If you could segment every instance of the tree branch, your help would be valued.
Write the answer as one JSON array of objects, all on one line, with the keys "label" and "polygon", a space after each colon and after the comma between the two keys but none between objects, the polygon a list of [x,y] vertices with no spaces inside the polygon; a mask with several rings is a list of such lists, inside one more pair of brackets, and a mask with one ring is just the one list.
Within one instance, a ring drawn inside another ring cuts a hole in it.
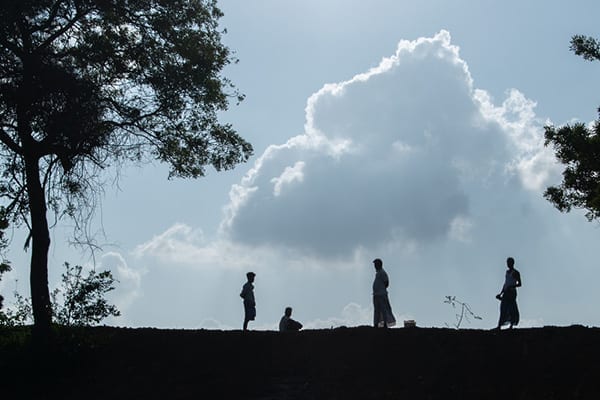
[{"label": "tree branch", "polygon": [[50,36],[39,45],[36,49],[36,51],[42,50],[51,44],[54,40],[62,35],[74,26],[82,17],[86,15],[87,12],[78,10],[72,20],[68,21],[63,27]]},{"label": "tree branch", "polygon": [[64,3],[64,0],[60,0],[55,2],[53,6],[51,8],[49,13],[48,18],[45,23],[39,25],[34,27],[34,29],[32,29],[32,33],[38,31],[42,31],[49,28],[55,20],[59,10],[62,3]]},{"label": "tree branch", "polygon": [[10,136],[6,133],[4,129],[0,128],[0,141],[6,145],[9,149],[18,154],[21,155],[23,154],[23,150],[18,144],[14,142]]}]

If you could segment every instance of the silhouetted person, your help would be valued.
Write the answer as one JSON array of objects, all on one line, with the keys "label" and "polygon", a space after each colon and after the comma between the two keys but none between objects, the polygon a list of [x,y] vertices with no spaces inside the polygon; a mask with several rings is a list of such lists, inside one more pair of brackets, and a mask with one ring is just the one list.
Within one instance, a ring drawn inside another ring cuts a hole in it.
[{"label": "silhouetted person", "polygon": [[374,327],[390,327],[395,325],[395,320],[388,297],[388,293],[387,289],[389,285],[389,279],[387,274],[383,268],[383,263],[381,259],[377,258],[373,262],[376,272],[373,284]]},{"label": "silhouetted person", "polygon": [[500,315],[498,325],[496,329],[500,329],[504,324],[509,324],[509,328],[518,325],[520,316],[516,300],[517,296],[516,288],[521,286],[522,284],[520,273],[514,267],[514,260],[512,257],[508,257],[506,261],[508,268],[505,275],[505,282],[501,291],[497,296],[495,297],[501,301],[500,308]]},{"label": "silhouetted person", "polygon": [[247,282],[243,286],[240,296],[243,298],[244,310],[245,315],[243,325],[243,331],[247,330],[247,326],[249,321],[255,320],[256,314],[256,306],[254,294],[254,288],[253,284],[256,274],[253,272],[249,272],[246,274],[247,278]]},{"label": "silhouetted person", "polygon": [[279,332],[292,331],[297,331],[301,329],[303,325],[297,321],[296,321],[291,318],[292,312],[292,307],[285,307],[284,315],[281,319],[279,325]]}]

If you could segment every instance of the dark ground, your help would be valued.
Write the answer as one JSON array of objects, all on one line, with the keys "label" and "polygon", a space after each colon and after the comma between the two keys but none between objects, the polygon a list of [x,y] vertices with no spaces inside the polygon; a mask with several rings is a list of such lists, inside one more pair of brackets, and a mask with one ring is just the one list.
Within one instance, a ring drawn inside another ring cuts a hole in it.
[{"label": "dark ground", "polygon": [[184,330],[134,329],[98,327],[82,331],[63,331],[56,349],[42,358],[25,343],[16,344],[13,331],[0,331],[0,396],[4,399],[21,398],[50,399],[446,399],[600,399],[600,329],[573,326],[523,329],[502,332],[424,328],[377,330],[367,327],[306,331],[296,333]]}]

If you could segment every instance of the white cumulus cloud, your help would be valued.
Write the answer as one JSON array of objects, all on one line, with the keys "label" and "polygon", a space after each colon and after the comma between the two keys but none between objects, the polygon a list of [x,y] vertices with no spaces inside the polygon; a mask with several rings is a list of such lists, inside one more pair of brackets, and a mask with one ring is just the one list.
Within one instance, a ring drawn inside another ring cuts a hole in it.
[{"label": "white cumulus cloud", "polygon": [[[128,309],[142,294],[142,278],[145,272],[144,270],[136,269],[130,267],[124,257],[119,252],[107,252],[102,255],[98,267],[103,270],[110,270],[113,276],[117,281],[115,284],[115,290],[110,293],[109,297],[114,303],[124,316]],[[118,324],[122,323],[119,317],[113,321]]]},{"label": "white cumulus cloud", "polygon": [[539,189],[549,176],[553,161],[542,145],[542,128],[534,113],[535,104],[513,89],[501,106],[495,106],[484,91],[475,89],[466,62],[459,57],[459,47],[451,44],[449,32],[442,31],[433,37],[400,42],[394,55],[382,59],[379,65],[346,81],[325,85],[307,100],[305,133],[291,138],[284,144],[269,147],[239,184],[232,188],[221,230],[232,240],[252,246],[263,245],[295,249],[322,257],[350,256],[357,248],[378,246],[400,240],[405,242],[430,243],[450,237],[466,242],[477,192],[492,186],[500,187],[517,175],[526,189]]},{"label": "white cumulus cloud", "polygon": [[297,161],[293,167],[286,167],[281,175],[278,177],[271,179],[271,181],[274,185],[273,192],[274,197],[281,195],[282,189],[285,185],[289,185],[295,181],[302,182],[304,177],[303,170],[305,163],[301,161]]}]

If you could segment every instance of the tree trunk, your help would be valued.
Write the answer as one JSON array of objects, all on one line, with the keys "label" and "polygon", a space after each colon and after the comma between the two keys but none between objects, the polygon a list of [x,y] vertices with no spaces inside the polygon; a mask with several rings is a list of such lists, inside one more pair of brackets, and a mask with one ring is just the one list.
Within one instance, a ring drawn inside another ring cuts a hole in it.
[{"label": "tree trunk", "polygon": [[46,203],[45,194],[40,180],[39,159],[35,157],[25,157],[27,186],[31,221],[31,234],[32,246],[30,276],[30,282],[32,306],[34,321],[34,335],[42,340],[49,339],[52,313],[48,285],[48,254],[50,242],[49,230],[46,213]]}]

